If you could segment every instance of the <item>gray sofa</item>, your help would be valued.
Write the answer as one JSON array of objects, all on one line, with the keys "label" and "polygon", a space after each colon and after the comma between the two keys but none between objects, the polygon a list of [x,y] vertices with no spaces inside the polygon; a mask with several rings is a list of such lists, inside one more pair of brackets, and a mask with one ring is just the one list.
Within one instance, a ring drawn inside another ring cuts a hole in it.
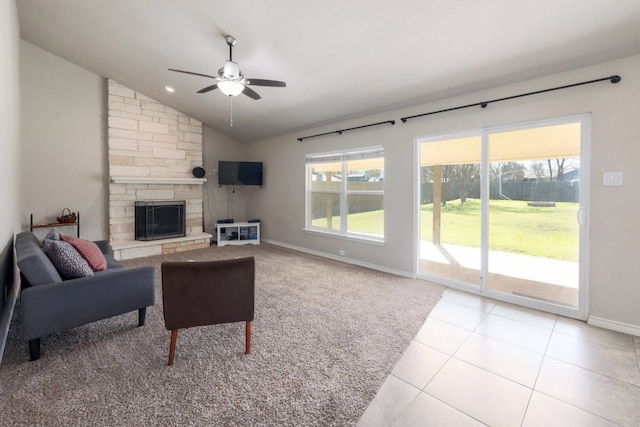
[{"label": "gray sofa", "polygon": [[91,276],[67,280],[63,280],[54,266],[42,249],[42,244],[32,232],[26,231],[18,234],[15,240],[16,259],[21,278],[21,294],[20,299],[22,338],[29,343],[30,360],[37,360],[40,356],[40,339],[48,335],[106,318],[138,310],[138,326],[144,326],[146,308],[155,304],[154,270],[152,266],[128,269],[123,266],[110,255],[108,241],[95,241],[107,260],[107,269]]}]

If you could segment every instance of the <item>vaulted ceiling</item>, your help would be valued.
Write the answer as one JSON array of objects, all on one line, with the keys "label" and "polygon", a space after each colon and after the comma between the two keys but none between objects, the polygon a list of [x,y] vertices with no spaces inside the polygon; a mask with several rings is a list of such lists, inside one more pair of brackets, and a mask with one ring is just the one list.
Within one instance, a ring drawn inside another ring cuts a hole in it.
[{"label": "vaulted ceiling", "polygon": [[[199,120],[209,126],[240,141],[252,141],[296,131],[331,122],[394,109],[595,64],[640,53],[640,2],[636,0],[537,0],[533,1],[479,0],[261,0],[249,1],[181,0],[16,0],[22,39],[94,73],[118,81]],[[243,95],[230,99],[217,90],[200,95],[195,92],[216,82],[209,78],[167,71],[171,67],[215,76],[230,54],[224,36],[230,33],[239,41],[233,50],[233,58],[247,77],[287,81],[287,88],[251,87],[263,97],[257,101]],[[175,93],[165,92],[165,84],[175,87]],[[233,107],[233,126],[229,126]]]}]

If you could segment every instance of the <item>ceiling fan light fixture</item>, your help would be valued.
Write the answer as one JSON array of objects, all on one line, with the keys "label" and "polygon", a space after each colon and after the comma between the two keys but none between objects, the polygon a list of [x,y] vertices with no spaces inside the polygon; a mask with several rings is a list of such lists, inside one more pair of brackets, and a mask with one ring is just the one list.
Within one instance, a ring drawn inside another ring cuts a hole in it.
[{"label": "ceiling fan light fixture", "polygon": [[241,83],[237,81],[220,81],[217,85],[221,92],[228,96],[236,96],[243,92],[245,86]]},{"label": "ceiling fan light fixture", "polygon": [[200,94],[209,92],[218,89],[226,96],[233,97],[243,94],[252,99],[257,100],[261,99],[260,95],[249,86],[286,87],[286,83],[282,81],[259,79],[245,79],[243,72],[240,69],[238,64],[232,60],[232,47],[237,44],[237,40],[230,35],[224,37],[229,47],[229,59],[225,62],[223,67],[219,68],[217,76],[189,71],[175,69],[169,68],[170,71],[194,75],[214,79],[218,82],[205,87],[196,92]]},{"label": "ceiling fan light fixture", "polygon": [[[222,77],[230,79],[242,78],[242,73],[239,68],[238,64],[232,61],[226,61],[224,66],[221,71],[222,71],[221,76]],[[219,72],[220,74],[220,69]]]}]

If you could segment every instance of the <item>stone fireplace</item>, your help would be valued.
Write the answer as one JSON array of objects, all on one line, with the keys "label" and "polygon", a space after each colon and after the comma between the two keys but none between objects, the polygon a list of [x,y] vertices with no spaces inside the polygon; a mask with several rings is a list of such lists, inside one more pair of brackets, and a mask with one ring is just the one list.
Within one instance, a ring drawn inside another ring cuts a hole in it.
[{"label": "stone fireplace", "polygon": [[[207,180],[192,177],[193,167],[202,166],[202,123],[116,82],[108,80],[108,150],[110,181],[109,188],[109,221],[110,241],[116,259],[126,259],[208,247],[212,236],[203,232],[203,183]],[[141,241],[135,239],[135,202],[185,200],[185,236],[165,239]]]}]

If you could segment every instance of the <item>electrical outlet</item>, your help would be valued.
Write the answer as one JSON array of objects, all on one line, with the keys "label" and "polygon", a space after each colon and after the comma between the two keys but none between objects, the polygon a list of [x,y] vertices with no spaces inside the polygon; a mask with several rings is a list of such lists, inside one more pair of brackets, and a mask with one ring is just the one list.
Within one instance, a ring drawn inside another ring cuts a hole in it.
[{"label": "electrical outlet", "polygon": [[343,250],[339,250],[338,253],[340,256],[345,256],[346,254],[347,253]]}]

